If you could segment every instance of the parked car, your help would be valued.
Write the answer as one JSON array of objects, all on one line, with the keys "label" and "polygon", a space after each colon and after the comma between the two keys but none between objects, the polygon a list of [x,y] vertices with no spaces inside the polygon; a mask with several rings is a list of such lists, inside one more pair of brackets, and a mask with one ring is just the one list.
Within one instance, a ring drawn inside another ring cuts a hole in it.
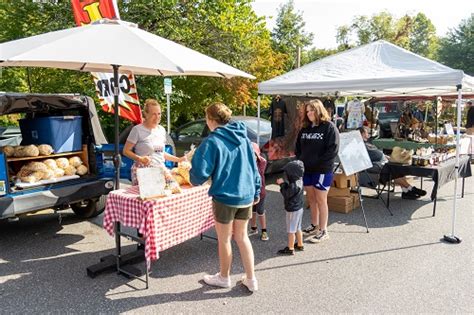
[{"label": "parked car", "polygon": [[379,138],[389,138],[393,137],[391,125],[395,127],[401,115],[401,103],[397,101],[386,101],[384,102],[378,102],[374,104],[374,109],[377,109],[379,111],[378,118],[378,134]]},{"label": "parked car", "polygon": [[[192,145],[198,145],[208,136],[209,132],[205,119],[199,119],[183,125],[174,130],[171,135],[175,146],[177,155],[179,156],[183,155],[185,151],[189,151]],[[261,151],[268,162],[267,166],[266,173],[271,173],[281,171],[283,166],[291,159],[290,157],[278,160],[269,160],[268,157],[269,143],[271,136],[271,122],[265,119],[260,119],[260,138],[259,140]],[[246,116],[234,116],[233,119],[244,123],[247,128],[247,134],[251,142],[257,142],[257,130],[258,118]]]},{"label": "parked car", "polygon": [[[100,125],[93,100],[88,97],[73,95],[56,95],[34,94],[0,93],[0,115],[23,113],[25,121],[20,121],[21,133],[15,128],[6,128],[1,134],[5,135],[6,130],[13,131],[7,139],[13,138],[15,142],[4,142],[0,151],[0,219],[15,218],[20,215],[46,209],[61,210],[71,208],[78,216],[86,218],[98,215],[104,210],[106,195],[114,188],[112,155],[113,145],[107,144]],[[59,158],[69,159],[73,157],[80,158],[86,167],[86,173],[79,175],[42,177],[21,179],[20,171],[31,162],[35,162],[35,167],[46,165],[45,161],[50,158],[57,162]],[[45,144],[58,148],[50,155],[11,156],[11,149],[18,149],[19,140],[22,145]],[[130,171],[129,166],[122,162],[121,173],[127,175]]]}]

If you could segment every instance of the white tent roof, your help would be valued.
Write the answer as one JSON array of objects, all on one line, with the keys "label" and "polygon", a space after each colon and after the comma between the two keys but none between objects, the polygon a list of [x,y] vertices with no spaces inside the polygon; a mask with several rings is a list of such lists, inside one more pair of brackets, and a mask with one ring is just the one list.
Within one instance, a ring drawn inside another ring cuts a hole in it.
[{"label": "white tent roof", "polygon": [[462,84],[463,93],[470,93],[474,91],[474,78],[466,74],[461,70],[455,70],[441,64],[420,56],[383,40],[375,42],[333,55],[319,60],[267,81],[258,84],[258,94],[308,96],[338,95],[343,96],[398,96],[402,95],[415,96],[445,95],[457,93],[457,85]]},{"label": "white tent roof", "polygon": [[185,75],[210,76],[230,78],[234,76],[254,79],[255,77],[231,66],[174,42],[140,29],[134,24],[123,21],[109,20],[104,19],[87,26],[66,29],[3,43],[0,44],[0,66],[22,66],[47,67],[95,72],[112,72],[112,65],[120,65],[120,72],[132,72],[137,75],[158,75],[164,76]]}]

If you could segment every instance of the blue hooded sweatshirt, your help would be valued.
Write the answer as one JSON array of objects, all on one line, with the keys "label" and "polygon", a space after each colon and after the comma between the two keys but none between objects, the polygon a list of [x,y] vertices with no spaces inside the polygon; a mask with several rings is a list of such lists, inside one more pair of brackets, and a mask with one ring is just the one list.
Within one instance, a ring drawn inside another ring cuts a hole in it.
[{"label": "blue hooded sweatshirt", "polygon": [[199,145],[194,154],[192,160],[192,168],[190,171],[190,180],[193,185],[201,185],[211,177],[212,182],[209,190],[209,194],[215,200],[229,206],[246,206],[252,204],[258,197],[260,193],[260,176],[256,164],[252,147],[250,141],[247,137],[247,131],[244,123],[232,121],[227,124],[217,128]]}]

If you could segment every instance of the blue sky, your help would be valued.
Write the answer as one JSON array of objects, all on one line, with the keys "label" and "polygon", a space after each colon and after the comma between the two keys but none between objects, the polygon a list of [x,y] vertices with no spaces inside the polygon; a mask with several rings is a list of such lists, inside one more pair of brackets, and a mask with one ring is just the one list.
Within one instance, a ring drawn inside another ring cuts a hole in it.
[{"label": "blue sky", "polygon": [[[318,48],[334,48],[337,46],[335,37],[337,27],[346,24],[350,24],[354,16],[361,15],[365,15],[370,16],[385,10],[398,18],[407,13],[413,15],[419,12],[423,12],[432,22],[435,25],[438,35],[443,36],[451,29],[457,27],[462,19],[466,19],[472,14],[474,14],[474,0],[453,0],[449,1],[441,0],[437,1],[433,0],[353,0],[294,0],[296,10],[302,13],[306,25],[305,30],[314,34],[314,46]],[[252,6],[257,15],[262,16],[273,16],[273,18],[267,18],[267,25],[270,30],[274,27],[278,9],[283,4],[287,2],[286,0],[255,0]]]}]

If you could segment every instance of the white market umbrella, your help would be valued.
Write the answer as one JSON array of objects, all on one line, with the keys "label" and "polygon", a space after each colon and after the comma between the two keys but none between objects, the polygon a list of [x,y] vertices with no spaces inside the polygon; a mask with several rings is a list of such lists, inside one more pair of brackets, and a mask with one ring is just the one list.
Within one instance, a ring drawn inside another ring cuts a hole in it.
[{"label": "white market umbrella", "polygon": [[[132,72],[138,75],[176,76],[186,76],[191,75],[221,77],[225,78],[240,77],[256,79],[251,75],[205,55],[166,39],[140,29],[135,24],[123,21],[113,20],[100,20],[90,25],[51,32],[30,37],[11,41],[0,44],[0,67],[39,67],[56,68],[92,72],[114,72],[115,87],[118,87],[118,72],[127,73]],[[115,145],[116,187],[119,188],[119,171],[120,159],[118,142],[119,130],[119,121],[118,110],[115,110]],[[114,89],[114,108],[118,109],[118,89]]]}]

